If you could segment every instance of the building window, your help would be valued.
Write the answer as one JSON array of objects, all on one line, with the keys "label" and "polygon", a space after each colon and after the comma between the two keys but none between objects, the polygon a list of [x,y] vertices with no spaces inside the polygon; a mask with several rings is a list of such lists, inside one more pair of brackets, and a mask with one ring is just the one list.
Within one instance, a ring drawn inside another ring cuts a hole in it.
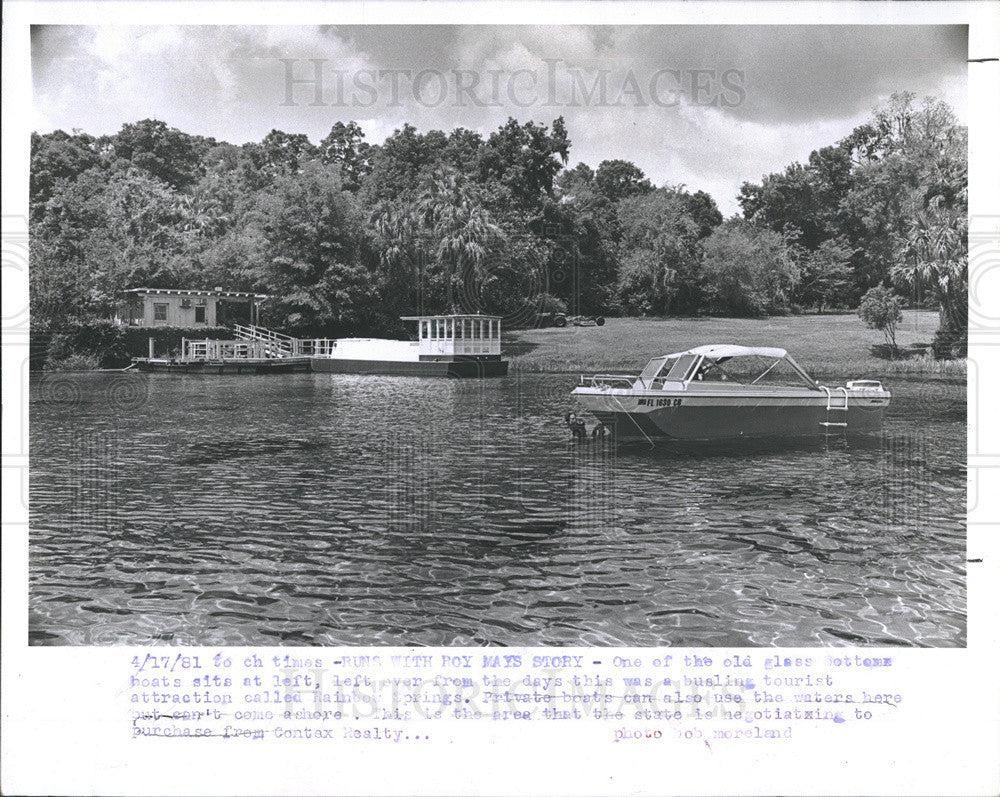
[{"label": "building window", "polygon": [[206,308],[203,306],[195,306],[195,323],[206,323]]},{"label": "building window", "polygon": [[154,321],[167,321],[167,315],[168,303],[153,303],[153,315]]}]

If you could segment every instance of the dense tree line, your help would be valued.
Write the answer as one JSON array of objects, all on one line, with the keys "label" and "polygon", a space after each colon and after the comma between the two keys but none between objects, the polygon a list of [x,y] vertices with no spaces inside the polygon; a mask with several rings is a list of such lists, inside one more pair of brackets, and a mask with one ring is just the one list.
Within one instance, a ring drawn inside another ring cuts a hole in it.
[{"label": "dense tree line", "polygon": [[868,290],[884,285],[900,292],[909,299],[935,301],[942,315],[935,348],[963,350],[967,339],[968,254],[967,129],[959,125],[947,104],[927,97],[919,106],[911,93],[896,95],[869,120],[835,145],[812,152],[807,165],[793,164],[783,172],[766,176],[760,184],[744,183],[739,198],[745,220],[780,233],[789,244],[790,254],[800,271],[793,297],[803,305],[843,302],[855,307]]},{"label": "dense tree line", "polygon": [[953,336],[963,329],[967,270],[964,234],[966,195],[965,133],[945,105],[901,94],[841,142],[814,152],[807,163],[744,185],[739,198],[743,216],[724,220],[711,196],[676,185],[653,186],[637,165],[617,159],[566,169],[572,142],[561,118],[549,126],[512,119],[488,136],[464,129],[422,133],[407,124],[381,144],[369,144],[357,123],[337,123],[317,145],[302,135],[273,130],[261,141],[238,146],[182,132],[154,119],[126,125],[115,135],[95,137],[82,132],[33,135],[31,153],[31,310],[38,325],[109,316],[120,291],[129,287],[224,287],[268,293],[267,322],[279,328],[327,334],[392,331],[399,314],[460,308],[530,318],[541,296],[579,313],[662,315],[708,312],[751,315],[804,307],[856,306],[867,289],[882,284],[933,296],[942,307],[942,328]]}]

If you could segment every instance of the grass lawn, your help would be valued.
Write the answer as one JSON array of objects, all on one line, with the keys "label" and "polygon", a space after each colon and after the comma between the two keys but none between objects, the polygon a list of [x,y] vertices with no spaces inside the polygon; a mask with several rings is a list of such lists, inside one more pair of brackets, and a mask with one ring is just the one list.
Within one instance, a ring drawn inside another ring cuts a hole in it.
[{"label": "grass lawn", "polygon": [[[927,355],[892,361],[876,358],[870,348],[884,341],[881,332],[867,329],[854,312],[847,314],[784,316],[755,319],[737,318],[608,318],[604,327],[572,327],[504,331],[503,349],[513,370],[555,372],[637,372],[652,357],[708,344],[731,344],[784,347],[811,375],[831,377],[873,378],[893,374],[923,374],[965,378],[966,360],[938,361]],[[896,339],[902,348],[915,343],[930,344],[938,324],[938,314],[932,311],[906,311]]]}]

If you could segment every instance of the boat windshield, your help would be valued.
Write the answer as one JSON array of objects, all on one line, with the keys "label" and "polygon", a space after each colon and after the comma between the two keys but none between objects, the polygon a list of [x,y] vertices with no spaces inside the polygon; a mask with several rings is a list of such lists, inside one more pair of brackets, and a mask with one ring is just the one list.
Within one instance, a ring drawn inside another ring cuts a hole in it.
[{"label": "boat windshield", "polygon": [[668,358],[666,357],[652,358],[639,375],[639,379],[643,382],[647,384],[658,375]]},{"label": "boat windshield", "polygon": [[650,386],[655,378],[658,381],[672,381],[683,382],[687,377],[694,363],[698,359],[696,355],[685,354],[680,356],[654,358],[648,363],[639,376],[639,381],[646,387]]},{"label": "boat windshield", "polygon": [[664,379],[668,381],[684,381],[697,358],[695,355],[684,355],[679,357],[675,360],[667,373],[665,374]]},{"label": "boat windshield", "polygon": [[694,377],[694,381],[715,382],[727,382],[745,385],[800,386],[804,383],[814,389],[814,384],[803,371],[786,358],[777,358],[760,355],[739,355],[734,357],[704,358]]}]

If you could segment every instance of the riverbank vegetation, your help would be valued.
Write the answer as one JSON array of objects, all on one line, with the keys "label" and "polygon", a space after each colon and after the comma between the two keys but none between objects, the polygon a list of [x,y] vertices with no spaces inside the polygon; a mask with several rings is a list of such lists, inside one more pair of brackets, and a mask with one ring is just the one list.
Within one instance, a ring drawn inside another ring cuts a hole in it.
[{"label": "riverbank vegetation", "polygon": [[398,315],[453,310],[500,313],[515,325],[531,326],[538,303],[555,296],[573,313],[647,317],[717,315],[773,319],[745,326],[762,331],[803,309],[855,308],[868,289],[885,285],[912,305],[938,307],[939,323],[929,336],[938,355],[965,354],[967,271],[966,134],[946,104],[898,94],[843,140],[812,152],[807,162],[744,184],[739,196],[740,214],[725,220],[711,195],[680,185],[654,186],[637,166],[621,159],[570,168],[571,135],[560,118],[549,125],[511,120],[488,136],[465,129],[421,133],[408,124],[379,144],[368,143],[357,123],[336,123],[322,141],[313,144],[305,135],[274,130],[259,142],[235,145],[185,133],[153,119],[125,125],[116,135],[56,132],[32,137],[30,204],[30,283],[32,323],[50,332],[111,317],[120,291],[133,287],[223,288],[267,293],[262,323],[298,335],[399,334]]},{"label": "riverbank vegetation", "polygon": [[71,319],[48,325],[33,322],[30,343],[30,360],[32,370],[77,370],[122,368],[129,365],[133,357],[142,357],[148,354],[151,339],[154,352],[160,356],[181,350],[182,339],[226,339],[232,337],[232,330],[226,327],[210,327],[188,328],[167,326],[145,327],[120,325],[106,319],[83,321]]}]

